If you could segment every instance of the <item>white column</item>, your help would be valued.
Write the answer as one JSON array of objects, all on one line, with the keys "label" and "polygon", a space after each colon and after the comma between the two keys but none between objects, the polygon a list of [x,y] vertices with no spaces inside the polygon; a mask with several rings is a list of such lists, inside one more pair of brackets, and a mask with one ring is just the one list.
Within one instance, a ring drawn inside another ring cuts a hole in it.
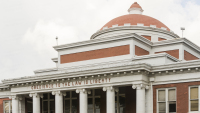
[{"label": "white column", "polygon": [[33,113],[40,113],[40,97],[44,97],[40,94],[36,93],[29,94],[30,97],[33,97]]},{"label": "white column", "polygon": [[55,113],[63,113],[63,96],[67,96],[65,95],[67,94],[60,91],[54,91],[53,90],[52,95],[55,95]]},{"label": "white column", "polygon": [[106,100],[106,110],[107,112],[105,113],[115,113],[115,89],[111,86],[109,87],[105,87],[104,86],[103,91],[106,91],[106,97],[107,95]]},{"label": "white column", "polygon": [[133,89],[136,89],[136,113],[145,113],[145,88],[147,87],[142,84],[136,86],[134,85],[133,84]]},{"label": "white column", "polygon": [[12,113],[19,113],[19,97],[17,96],[12,96],[8,98],[12,99]]},{"label": "white column", "polygon": [[80,110],[79,108],[80,112],[81,113],[88,113],[88,96],[87,98],[88,94],[87,96],[87,90],[85,89],[78,89],[77,88],[76,93],[79,93],[79,97],[80,101],[78,102],[80,102],[79,106]]}]

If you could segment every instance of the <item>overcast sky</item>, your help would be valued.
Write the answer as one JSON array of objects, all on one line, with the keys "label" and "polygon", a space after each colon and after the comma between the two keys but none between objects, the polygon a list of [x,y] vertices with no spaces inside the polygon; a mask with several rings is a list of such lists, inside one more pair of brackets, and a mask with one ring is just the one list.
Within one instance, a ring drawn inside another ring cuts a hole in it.
[{"label": "overcast sky", "polygon": [[91,35],[101,28],[105,24],[113,18],[123,15],[128,14],[127,10],[131,6],[133,2],[137,1],[141,5],[144,10],[144,14],[155,18],[161,21],[177,34],[181,35],[180,27],[185,27],[186,29],[184,36],[193,42],[200,46],[200,0],[0,0],[0,52],[1,50],[0,59],[0,80],[10,78],[34,75],[33,71],[39,69],[52,68],[56,65],[50,60],[58,55],[52,47],[56,45],[55,37],[59,36],[59,44],[63,44],[86,40],[89,40]]}]

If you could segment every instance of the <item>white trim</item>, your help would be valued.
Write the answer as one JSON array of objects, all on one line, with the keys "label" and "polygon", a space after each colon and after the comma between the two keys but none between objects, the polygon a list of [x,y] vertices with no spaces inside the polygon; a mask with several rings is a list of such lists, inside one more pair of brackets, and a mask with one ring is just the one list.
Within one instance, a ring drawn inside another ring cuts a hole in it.
[{"label": "white trim", "polygon": [[[153,43],[147,39],[141,36],[134,33],[129,33],[127,34],[126,34],[115,36],[104,38],[90,40],[84,41],[73,43],[61,45],[55,46],[53,48],[58,51],[61,50],[71,48],[80,47],[82,46],[96,44],[103,43],[111,41],[123,40],[128,39],[135,39],[139,40],[144,43],[147,43],[145,44],[150,46],[154,44]],[[117,28],[119,27],[114,27]]]}]

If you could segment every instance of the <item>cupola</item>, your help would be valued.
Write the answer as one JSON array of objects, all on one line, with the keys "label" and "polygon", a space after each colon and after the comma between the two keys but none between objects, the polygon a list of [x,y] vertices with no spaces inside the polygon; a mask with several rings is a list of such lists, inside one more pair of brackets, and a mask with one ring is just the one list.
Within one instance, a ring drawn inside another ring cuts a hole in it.
[{"label": "cupola", "polygon": [[129,14],[142,14],[143,10],[141,6],[136,2],[134,2],[128,10]]}]

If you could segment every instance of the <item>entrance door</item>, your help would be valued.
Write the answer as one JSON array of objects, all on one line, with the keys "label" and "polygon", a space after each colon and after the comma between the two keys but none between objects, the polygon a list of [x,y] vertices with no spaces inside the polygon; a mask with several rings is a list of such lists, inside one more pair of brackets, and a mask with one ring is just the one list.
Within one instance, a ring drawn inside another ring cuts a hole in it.
[{"label": "entrance door", "polygon": [[42,113],[55,113],[55,96],[50,93],[45,93],[47,94],[43,94],[42,105]]}]

